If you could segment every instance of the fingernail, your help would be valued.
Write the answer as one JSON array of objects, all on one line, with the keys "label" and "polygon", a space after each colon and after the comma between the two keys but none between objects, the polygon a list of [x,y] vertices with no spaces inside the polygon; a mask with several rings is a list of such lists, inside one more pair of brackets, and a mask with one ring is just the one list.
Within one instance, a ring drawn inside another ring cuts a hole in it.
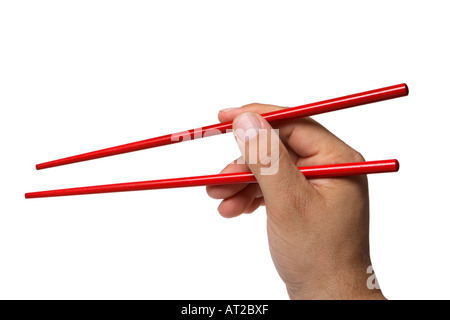
[{"label": "fingernail", "polygon": [[258,118],[254,114],[250,113],[243,113],[237,117],[234,121],[234,126],[233,124],[235,135],[241,142],[245,142],[249,140],[258,135],[259,131],[261,128],[261,124]]},{"label": "fingernail", "polygon": [[228,112],[236,109],[238,108],[228,108],[220,110],[220,112]]}]

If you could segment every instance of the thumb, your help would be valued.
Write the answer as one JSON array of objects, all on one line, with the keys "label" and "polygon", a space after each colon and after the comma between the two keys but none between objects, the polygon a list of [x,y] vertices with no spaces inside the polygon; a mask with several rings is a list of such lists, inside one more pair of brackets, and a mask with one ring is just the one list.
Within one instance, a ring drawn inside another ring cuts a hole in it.
[{"label": "thumb", "polygon": [[286,199],[294,200],[297,195],[301,196],[311,188],[309,183],[291,160],[289,153],[279,137],[277,132],[278,130],[273,129],[267,121],[258,114],[247,112],[241,114],[234,119],[233,124],[234,135],[246,163],[256,178],[262,191],[267,207],[275,206],[279,208],[289,204]]}]

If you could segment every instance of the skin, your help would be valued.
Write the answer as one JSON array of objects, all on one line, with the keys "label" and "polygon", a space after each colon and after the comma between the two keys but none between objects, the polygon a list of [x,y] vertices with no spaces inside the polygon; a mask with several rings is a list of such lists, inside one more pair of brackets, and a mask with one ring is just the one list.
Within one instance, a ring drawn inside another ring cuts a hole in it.
[{"label": "skin", "polygon": [[[274,132],[269,135],[259,135],[243,139],[238,132],[253,122],[263,129],[272,130],[272,126],[258,114],[284,109],[278,106],[259,104],[250,104],[240,108],[221,110],[218,116],[221,122],[232,121],[236,140],[244,158],[229,164],[221,173],[239,172],[251,170],[258,180],[258,184],[242,184],[206,187],[209,197],[222,200],[218,208],[219,213],[226,218],[236,217],[244,213],[251,213],[261,206],[265,206],[267,214],[267,228],[270,252],[277,271],[286,285],[290,299],[385,299],[379,289],[369,289],[366,283],[369,276],[367,269],[371,264],[369,249],[369,202],[367,176],[358,176],[343,178],[307,180],[296,167],[340,163],[365,161],[362,156],[318,123],[310,118],[297,119],[283,122],[273,127],[279,130],[278,135]],[[258,140],[258,146],[268,153],[260,153],[255,161],[249,161],[249,148],[254,139]],[[277,160],[278,170],[272,174],[262,174],[262,170],[272,165]],[[270,150],[270,139],[280,139],[278,150]],[[268,159],[264,154],[271,155],[272,164],[267,164]]]}]

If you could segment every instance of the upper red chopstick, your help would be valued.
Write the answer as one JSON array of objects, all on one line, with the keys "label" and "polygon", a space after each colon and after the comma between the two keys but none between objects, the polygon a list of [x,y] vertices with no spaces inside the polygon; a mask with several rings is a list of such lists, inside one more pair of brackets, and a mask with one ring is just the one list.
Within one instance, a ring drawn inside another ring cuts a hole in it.
[{"label": "upper red chopstick", "polygon": [[[285,109],[263,114],[261,115],[269,122],[271,122],[315,115],[323,113],[347,108],[400,97],[408,95],[408,88],[405,83],[396,85],[332,99],[300,106]],[[86,153],[64,158],[35,165],[37,170],[89,160],[155,147],[166,145],[188,140],[206,137],[223,133],[232,128],[232,122],[226,122],[208,126],[153,138]]]},{"label": "upper red chopstick", "polygon": [[[235,173],[210,175],[191,177],[144,181],[83,187],[25,193],[25,198],[35,198],[78,195],[118,192],[156,189],[214,185],[245,183],[252,183],[257,181],[251,172],[240,172]],[[298,169],[308,178],[329,178],[365,174],[388,172],[396,172],[399,168],[399,164],[397,160],[389,160],[373,161],[353,163],[303,167]]]}]

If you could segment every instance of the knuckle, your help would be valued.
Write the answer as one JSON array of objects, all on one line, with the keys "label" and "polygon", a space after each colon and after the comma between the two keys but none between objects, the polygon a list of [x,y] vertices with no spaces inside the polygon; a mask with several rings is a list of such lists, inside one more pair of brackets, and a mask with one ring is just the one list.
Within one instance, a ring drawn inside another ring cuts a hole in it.
[{"label": "knuckle", "polygon": [[262,104],[254,102],[252,103],[247,104],[243,106],[241,107],[243,108],[256,108],[262,106]]},{"label": "knuckle", "polygon": [[344,149],[333,150],[332,154],[336,154],[337,155],[336,160],[337,160],[345,162],[364,162],[365,160],[362,154],[359,152],[348,146],[345,146]]},{"label": "knuckle", "polygon": [[265,113],[274,111],[284,109],[284,107],[282,107],[274,105],[257,103],[254,102],[254,103],[247,104],[241,107],[245,110],[247,111],[262,114],[260,113]]},{"label": "knuckle", "polygon": [[206,189],[207,195],[213,199],[221,199],[223,198],[221,194],[220,190],[216,189],[218,188],[213,186],[207,186]]},{"label": "knuckle", "polygon": [[214,198],[214,192],[212,188],[213,187],[206,187],[206,192],[209,197]]},{"label": "knuckle", "polygon": [[355,162],[364,162],[365,160],[362,154],[359,152],[355,150],[353,150],[353,152],[352,156]]}]

